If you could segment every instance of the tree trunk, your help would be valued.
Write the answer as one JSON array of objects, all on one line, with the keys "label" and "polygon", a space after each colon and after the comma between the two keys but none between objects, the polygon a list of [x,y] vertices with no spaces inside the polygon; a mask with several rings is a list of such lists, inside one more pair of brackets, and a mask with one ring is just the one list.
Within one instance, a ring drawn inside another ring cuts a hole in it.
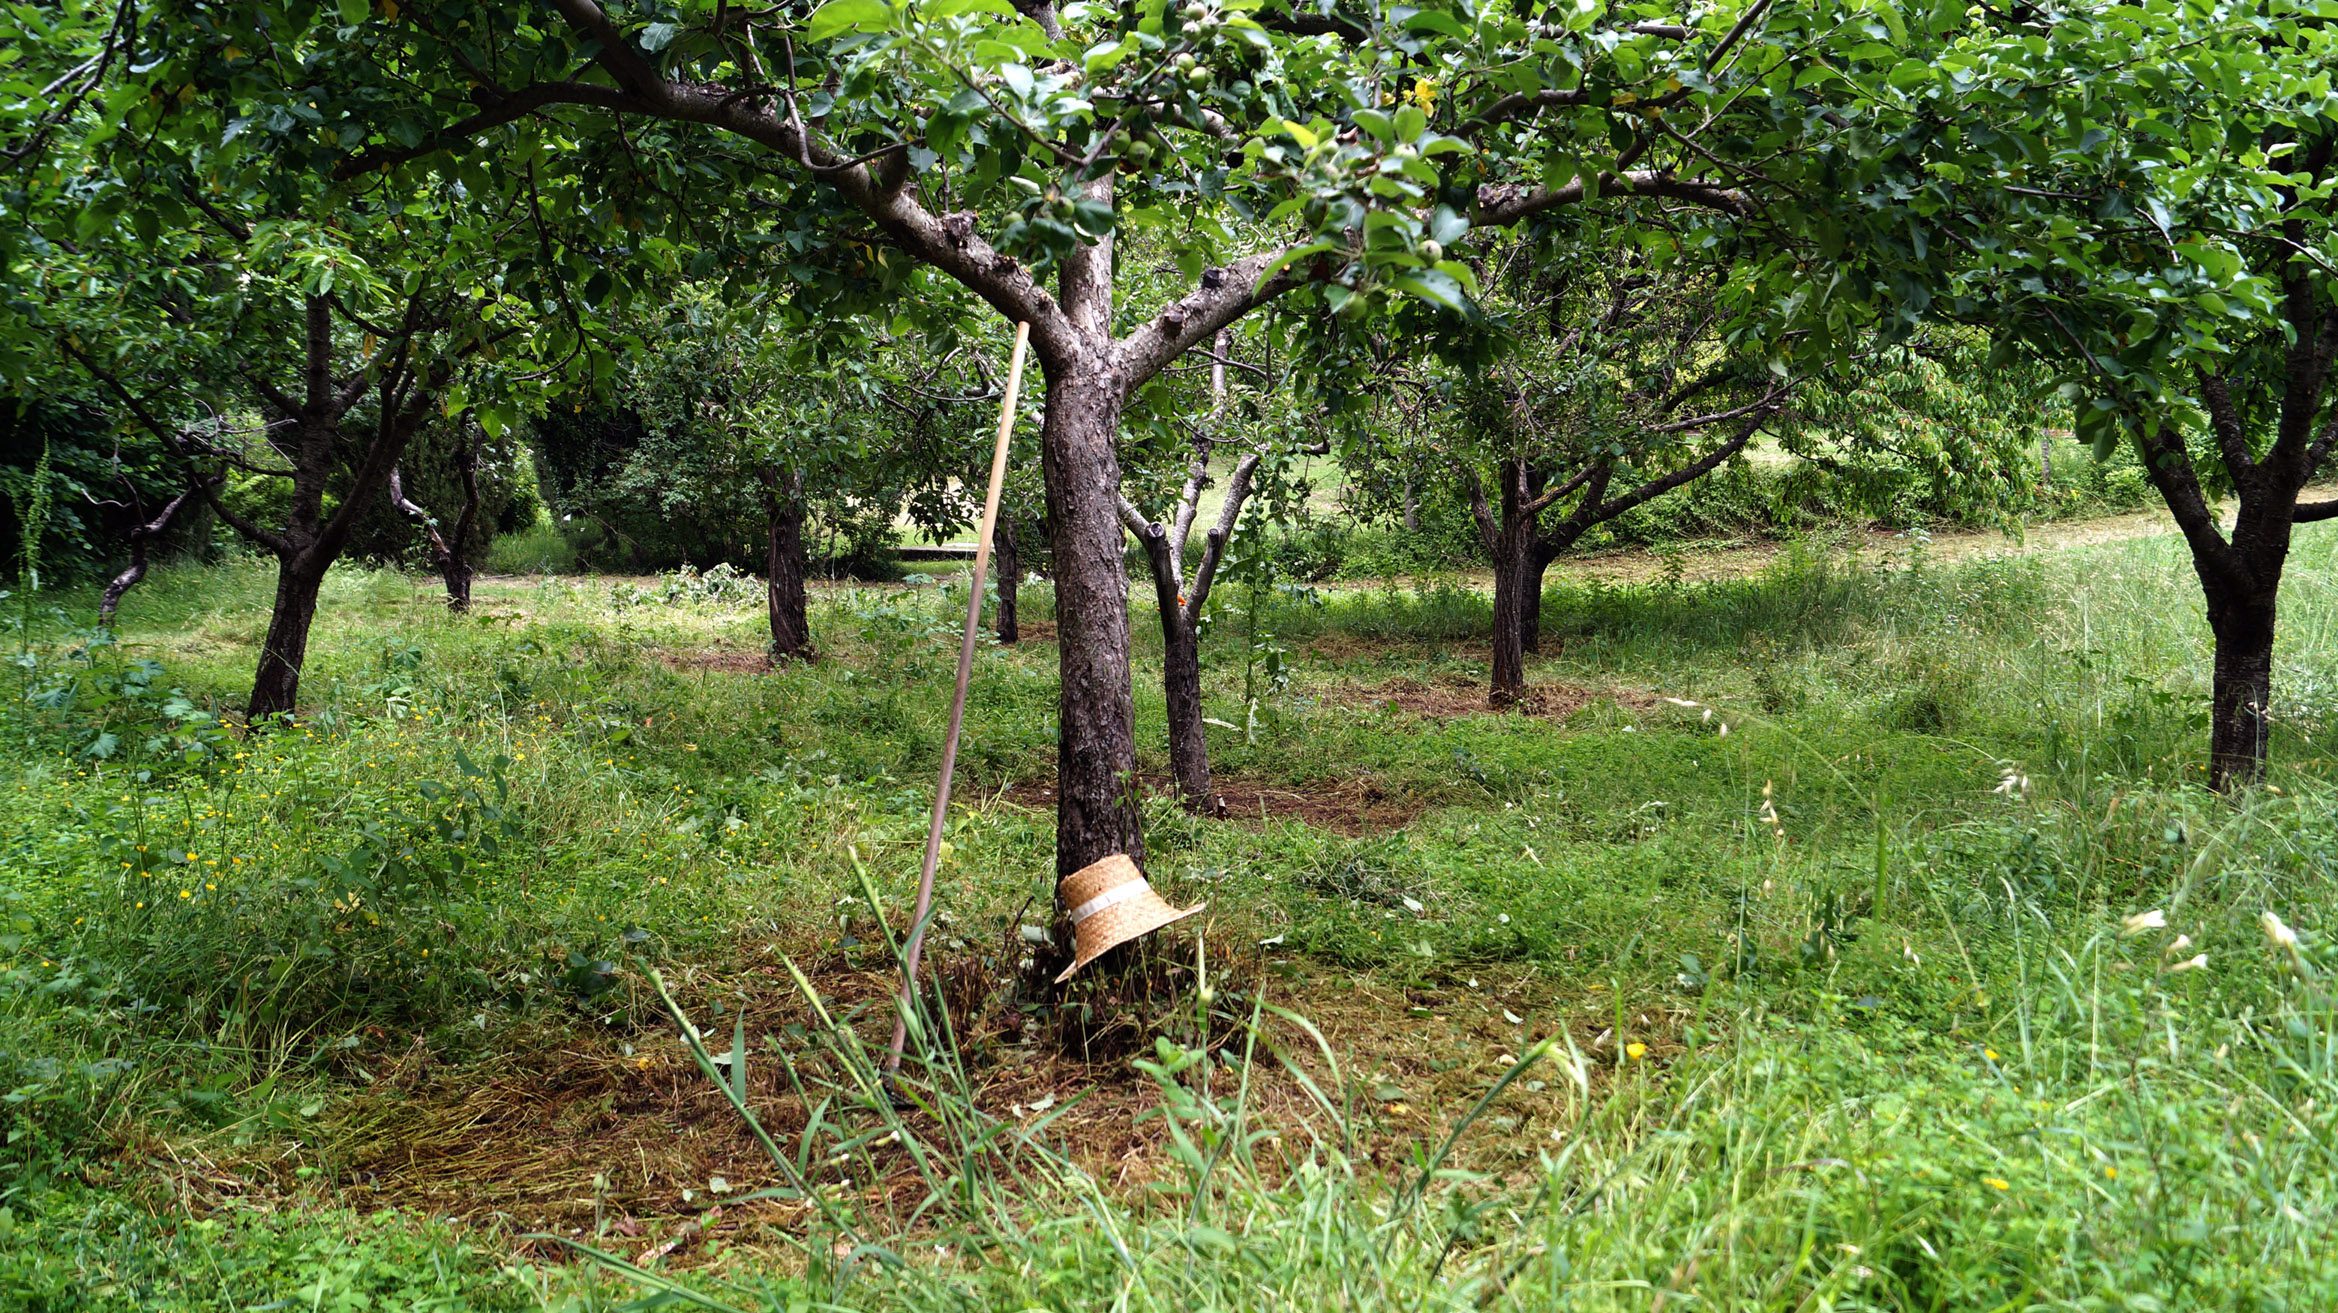
[{"label": "tree trunk", "polygon": [[1528,549],[1528,558],[1524,566],[1522,592],[1519,603],[1519,623],[1522,649],[1524,653],[1539,653],[1543,594],[1546,571],[1556,553],[1538,541]]},{"label": "tree trunk", "polygon": [[1224,815],[1223,803],[1215,796],[1210,770],[1201,696],[1197,625],[1178,589],[1167,532],[1157,523],[1140,536],[1151,566],[1163,640],[1163,681],[1171,765],[1181,803],[1189,811],[1202,815]]},{"label": "tree trunk", "polygon": [[[1060,677],[1057,870],[1060,877],[1115,852],[1142,863],[1141,815],[1135,801],[1135,760],[1123,530],[1117,507],[1119,475],[1114,439],[1121,402],[1117,381],[1074,361],[1048,371],[1043,438],[1043,466],[1052,531]],[[1069,945],[1068,928],[1058,907],[1058,944]]]},{"label": "tree trunk", "polygon": [[1526,688],[1524,662],[1528,596],[1539,580],[1532,547],[1531,523],[1523,524],[1505,508],[1504,522],[1493,543],[1494,591],[1493,642],[1490,705],[1498,709],[1513,707],[1524,699]]},{"label": "tree trunk", "polygon": [[467,613],[471,600],[472,584],[475,572],[470,562],[457,550],[449,555],[442,565],[442,573],[448,598],[449,610],[458,613]]},{"label": "tree trunk", "polygon": [[1214,791],[1205,731],[1196,627],[1179,613],[1163,617],[1164,657],[1163,678],[1171,764],[1182,806],[1192,813],[1223,817],[1226,808]]},{"label": "tree trunk", "polygon": [[141,581],[148,572],[150,544],[167,530],[179,511],[206,483],[182,490],[162,507],[154,517],[132,527],[127,534],[131,555],[130,563],[109,581],[102,593],[98,621],[101,628],[112,630],[121,599],[127,591]]},{"label": "tree trunk", "polygon": [[997,595],[994,623],[997,641],[1004,646],[1019,642],[1018,591],[1021,568],[1013,526],[1009,517],[1002,514],[996,523],[993,540]]},{"label": "tree trunk", "polygon": [[133,538],[131,545],[132,558],[126,568],[109,580],[102,594],[98,617],[99,627],[112,630],[120,600],[129,589],[142,580],[148,570],[148,555],[145,541],[141,538]]},{"label": "tree trunk", "polygon": [[312,547],[289,552],[280,558],[277,587],[270,623],[262,648],[247,709],[247,723],[256,726],[271,718],[294,714],[310,634],[323,581],[333,558]]},{"label": "tree trunk", "polygon": [[809,658],[813,652],[807,614],[805,545],[803,537],[804,517],[800,471],[784,477],[774,474],[766,479],[768,536],[766,566],[768,616],[773,660]]},{"label": "tree trunk", "polygon": [[2261,589],[2221,601],[2211,596],[2210,617],[2214,638],[2210,774],[2211,787],[2221,792],[2256,782],[2262,775],[2268,752],[2268,710],[2272,687],[2272,662],[2276,606],[2272,589]]}]

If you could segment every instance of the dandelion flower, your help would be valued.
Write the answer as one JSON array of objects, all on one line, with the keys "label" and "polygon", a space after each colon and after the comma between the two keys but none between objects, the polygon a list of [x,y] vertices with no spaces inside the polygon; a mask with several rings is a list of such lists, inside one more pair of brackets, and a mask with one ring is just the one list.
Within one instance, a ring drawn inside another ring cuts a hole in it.
[{"label": "dandelion flower", "polygon": [[2127,916],[2122,923],[2121,937],[2133,937],[2151,930],[2166,928],[2167,923],[2164,909],[2152,909],[2152,910]]},{"label": "dandelion flower", "polygon": [[2011,1183],[2003,1178],[1993,1177],[1982,1178],[1982,1184],[1999,1191],[2010,1191]]},{"label": "dandelion flower", "polygon": [[2295,949],[2298,945],[2298,939],[2294,930],[2287,926],[2277,914],[2267,910],[2261,913],[2260,923],[2270,943],[2275,947],[2285,949]]},{"label": "dandelion flower", "polygon": [[1639,1060],[1647,1054],[1647,1046],[1640,1042],[1632,1042],[1627,1045],[1625,1050],[1627,1057],[1633,1060]]}]

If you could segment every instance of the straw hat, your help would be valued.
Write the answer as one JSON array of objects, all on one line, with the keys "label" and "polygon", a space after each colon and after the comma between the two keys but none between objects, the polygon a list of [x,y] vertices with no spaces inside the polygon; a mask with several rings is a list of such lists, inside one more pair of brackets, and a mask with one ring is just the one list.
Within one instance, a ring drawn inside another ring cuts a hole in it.
[{"label": "straw hat", "polygon": [[1127,855],[1114,853],[1066,876],[1059,883],[1059,896],[1073,925],[1076,947],[1075,961],[1055,979],[1061,984],[1084,966],[1111,949],[1204,910],[1206,902],[1181,911],[1171,906],[1152,889],[1144,875]]}]

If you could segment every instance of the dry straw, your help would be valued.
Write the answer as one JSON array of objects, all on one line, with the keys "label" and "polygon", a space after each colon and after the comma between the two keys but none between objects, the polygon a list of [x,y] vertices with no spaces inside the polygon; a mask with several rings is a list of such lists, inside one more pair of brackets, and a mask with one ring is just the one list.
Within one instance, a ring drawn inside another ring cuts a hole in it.
[{"label": "dry straw", "polygon": [[1180,911],[1158,895],[1129,856],[1114,853],[1062,878],[1058,895],[1074,927],[1076,958],[1056,979],[1061,984],[1090,962],[1113,948],[1204,910],[1207,902]]}]

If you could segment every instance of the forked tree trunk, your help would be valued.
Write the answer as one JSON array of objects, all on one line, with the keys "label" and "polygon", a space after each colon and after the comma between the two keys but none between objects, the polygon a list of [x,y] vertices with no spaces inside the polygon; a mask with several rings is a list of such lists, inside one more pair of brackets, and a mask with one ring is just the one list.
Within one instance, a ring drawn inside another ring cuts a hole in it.
[{"label": "forked tree trunk", "polygon": [[809,658],[813,652],[807,607],[806,578],[807,568],[801,474],[795,471],[783,477],[775,472],[766,476],[767,510],[767,608],[773,660]]},{"label": "forked tree trunk", "polygon": [[[1142,863],[1141,816],[1135,800],[1135,763],[1126,579],[1117,501],[1120,476],[1114,441],[1121,403],[1119,381],[1081,361],[1048,369],[1042,451],[1053,547],[1060,679],[1057,870],[1060,877],[1115,852]],[[1058,907],[1057,943],[1069,944],[1068,925]]]},{"label": "forked tree trunk", "polygon": [[2214,637],[2210,769],[2210,786],[2220,792],[2254,783],[2261,777],[2267,758],[2276,608],[2272,589],[2266,587],[2210,604],[2210,621]]},{"label": "forked tree trunk", "polygon": [[1010,518],[1002,513],[997,522],[993,537],[993,547],[997,584],[997,600],[994,617],[996,640],[1004,646],[1019,642],[1018,589],[1021,569],[1015,534]]},{"label": "forked tree trunk", "polygon": [[323,581],[334,556],[311,547],[284,554],[280,559],[277,587],[269,627],[261,650],[246,714],[246,722],[254,725],[295,712],[305,658]]}]

